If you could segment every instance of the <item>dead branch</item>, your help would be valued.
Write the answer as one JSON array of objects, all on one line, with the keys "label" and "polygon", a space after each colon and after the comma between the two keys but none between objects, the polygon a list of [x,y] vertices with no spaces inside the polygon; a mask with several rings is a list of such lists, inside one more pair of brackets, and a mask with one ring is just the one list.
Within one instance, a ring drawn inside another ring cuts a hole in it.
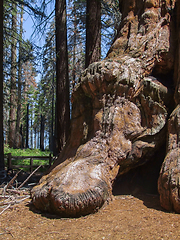
[{"label": "dead branch", "polygon": [[41,165],[37,167],[27,178],[17,189],[18,191],[23,185],[24,187],[24,185],[30,178],[42,165]]},{"label": "dead branch", "polygon": [[9,208],[10,208],[11,204],[8,205],[8,206],[3,209],[0,213],[0,215],[4,212]]},{"label": "dead branch", "polygon": [[14,181],[17,177],[18,175],[22,170],[21,168],[16,174],[10,181],[7,186],[6,189],[8,189],[8,187],[12,185]]}]

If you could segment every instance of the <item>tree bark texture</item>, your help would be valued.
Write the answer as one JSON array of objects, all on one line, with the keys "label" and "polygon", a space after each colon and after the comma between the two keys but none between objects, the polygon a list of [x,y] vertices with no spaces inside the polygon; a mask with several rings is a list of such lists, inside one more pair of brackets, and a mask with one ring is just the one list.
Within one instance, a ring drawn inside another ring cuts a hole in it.
[{"label": "tree bark texture", "polygon": [[18,69],[18,91],[17,108],[16,127],[15,142],[15,146],[16,148],[20,148],[22,144],[22,135],[20,133],[20,129],[21,111],[21,100],[22,82],[22,42],[23,24],[23,15],[24,9],[22,4],[21,8],[20,19],[20,25],[19,48],[19,52]]},{"label": "tree bark texture", "polygon": [[58,152],[62,151],[63,148],[67,140],[69,133],[70,125],[70,121],[69,98],[69,87],[68,66],[68,62],[67,43],[67,39],[66,16],[66,1],[56,0],[55,10],[56,20],[56,109],[57,125],[56,129],[57,133]]},{"label": "tree bark texture", "polygon": [[[164,208],[180,213],[180,145],[179,141],[180,129],[179,85],[180,81],[180,0],[174,1],[165,0],[161,1],[151,0],[120,0],[120,7],[122,14],[122,18],[117,35],[106,57],[103,61],[92,63],[84,70],[72,96],[72,118],[70,139],[54,165],[52,171],[41,179],[40,183],[32,191],[33,204],[42,211],[52,212],[64,216],[80,216],[97,211],[111,197],[114,179],[130,170],[147,163],[153,159],[161,148],[166,155],[161,170],[158,183],[161,204]],[[162,149],[168,136],[167,149]]]},{"label": "tree bark texture", "polygon": [[86,27],[86,49],[85,66],[86,68],[92,63],[100,60],[101,58],[101,1],[99,0],[87,0]]},{"label": "tree bark texture", "polygon": [[160,200],[162,207],[170,211],[174,211],[180,213],[180,1],[178,0],[176,2],[176,6],[173,12],[174,24],[175,24],[176,34],[174,39],[176,40],[175,49],[174,75],[175,95],[174,93],[175,105],[175,109],[171,114],[168,121],[168,127],[167,134],[168,138],[167,143],[167,153],[162,166],[158,182],[158,186],[160,195]]},{"label": "tree bark texture", "polygon": [[[3,18],[4,17],[1,17],[0,21],[0,179],[4,177],[3,173],[5,165],[4,164],[4,145],[3,128]],[[3,1],[1,1],[0,6],[0,14],[3,16],[3,5]]]},{"label": "tree bark texture", "polygon": [[9,124],[9,146],[11,147],[15,147],[15,141],[16,123],[16,69],[16,52],[17,38],[16,34],[17,28],[17,7],[16,3],[13,3],[12,6],[13,10],[12,17],[12,34],[11,53],[11,71],[10,90],[10,105]]}]

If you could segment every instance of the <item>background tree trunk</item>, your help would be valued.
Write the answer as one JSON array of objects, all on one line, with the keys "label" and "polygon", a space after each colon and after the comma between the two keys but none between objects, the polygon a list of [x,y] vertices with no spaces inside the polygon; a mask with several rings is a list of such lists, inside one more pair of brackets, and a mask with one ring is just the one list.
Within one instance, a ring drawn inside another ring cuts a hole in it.
[{"label": "background tree trunk", "polygon": [[[21,110],[21,96],[22,80],[21,82],[22,74],[22,42],[23,24],[23,5],[21,6],[20,19],[20,28],[19,45],[19,52],[18,69],[18,92],[17,109],[17,113],[16,128],[15,145],[15,147],[20,147],[21,145],[22,139],[19,139],[23,137],[20,134],[20,128]],[[21,140],[20,142],[18,141]]]},{"label": "background tree trunk", "polygon": [[38,128],[34,127],[34,149],[38,148],[37,147],[36,138],[37,137],[36,130]]},{"label": "background tree trunk", "polygon": [[73,7],[74,17],[74,24],[73,22],[74,32],[73,47],[73,60],[72,69],[73,67],[72,72],[72,88],[74,89],[76,81],[76,53],[77,37],[77,18],[76,9],[75,2]]},{"label": "background tree trunk", "polygon": [[26,148],[29,148],[29,104],[27,104],[27,109],[26,122]]},{"label": "background tree trunk", "polygon": [[87,68],[89,64],[100,60],[101,58],[101,1],[99,0],[87,0],[87,5],[86,24],[86,48],[85,67]]},{"label": "background tree trunk", "polygon": [[56,128],[57,134],[57,138],[58,152],[60,152],[63,148],[67,140],[69,134],[70,124],[70,120],[69,97],[69,88],[68,65],[68,61],[67,42],[67,38],[66,15],[66,1],[64,0],[56,0],[55,10],[56,24],[56,107],[57,126]]},{"label": "background tree trunk", "polygon": [[1,16],[0,21],[0,180],[3,179],[4,175],[3,176],[4,168],[4,147],[3,128],[3,0],[0,3],[0,12]]},{"label": "background tree trunk", "polygon": [[17,40],[16,36],[17,28],[17,7],[16,3],[13,3],[12,6],[13,11],[12,14],[12,35],[11,54],[11,74],[10,99],[10,107],[9,126],[9,145],[10,147],[14,147],[15,145],[15,139],[16,121],[16,50]]},{"label": "background tree trunk", "polygon": [[40,136],[40,148],[43,152],[44,150],[44,117],[41,113],[41,123]]}]

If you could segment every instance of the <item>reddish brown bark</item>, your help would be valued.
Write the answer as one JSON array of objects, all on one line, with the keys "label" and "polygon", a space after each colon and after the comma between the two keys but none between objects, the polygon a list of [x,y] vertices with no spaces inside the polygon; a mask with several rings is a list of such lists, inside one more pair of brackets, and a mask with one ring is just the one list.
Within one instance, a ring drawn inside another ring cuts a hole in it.
[{"label": "reddish brown bark", "polygon": [[69,134],[70,122],[69,98],[69,88],[68,65],[67,42],[66,14],[66,1],[56,0],[55,10],[56,20],[56,119],[56,125],[57,123],[56,130],[56,137],[58,148],[58,152],[60,152],[63,148],[67,140]]},{"label": "reddish brown bark", "polygon": [[16,122],[16,46],[17,42],[16,38],[17,20],[16,5],[15,3],[13,4],[14,14],[12,14],[12,32],[14,36],[13,37],[11,45],[11,74],[10,93],[10,106],[9,123],[9,145],[10,147],[14,147],[15,145],[15,140]]},{"label": "reddish brown bark", "polygon": [[[70,140],[54,165],[54,169],[40,181],[39,185],[34,188],[32,192],[33,203],[38,209],[55,213],[64,216],[79,216],[96,211],[110,197],[114,180],[118,175],[122,175],[134,168],[146,163],[154,158],[159,158],[155,155],[165,143],[167,131],[166,124],[170,115],[168,130],[168,152],[163,164],[159,180],[159,192],[161,196],[161,205],[166,209],[175,211],[180,213],[180,166],[179,162],[180,150],[180,105],[171,113],[174,107],[172,86],[174,66],[178,60],[178,73],[175,78],[175,85],[179,83],[179,55],[174,59],[175,53],[180,50],[175,37],[179,31],[179,19],[175,30],[176,19],[173,15],[179,14],[179,1],[175,1],[137,0],[122,0],[120,6],[122,10],[122,20],[117,37],[110,49],[107,58],[103,61],[90,64],[82,74],[79,83],[72,96],[72,119]],[[177,105],[180,102],[176,96]],[[176,91],[179,95],[178,85]],[[164,156],[166,150],[164,147]]]},{"label": "reddish brown bark", "polygon": [[101,1],[99,0],[87,0],[87,5],[86,24],[86,51],[85,66],[86,68],[92,63],[100,60],[101,58]]}]

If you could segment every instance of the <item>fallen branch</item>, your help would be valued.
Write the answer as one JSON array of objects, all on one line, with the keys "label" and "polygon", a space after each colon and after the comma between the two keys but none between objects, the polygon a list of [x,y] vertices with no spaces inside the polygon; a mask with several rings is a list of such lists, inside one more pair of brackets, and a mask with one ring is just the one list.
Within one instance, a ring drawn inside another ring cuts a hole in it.
[{"label": "fallen branch", "polygon": [[22,169],[18,171],[15,176],[11,179],[6,188],[7,190],[8,188],[12,183],[13,185],[14,180],[16,179],[18,175],[22,170]]},{"label": "fallen branch", "polygon": [[0,212],[0,215],[4,212],[9,208],[10,208],[11,204],[10,204]]},{"label": "fallen branch", "polygon": [[16,174],[10,181],[6,186],[5,184],[3,191],[3,195],[5,195],[7,190],[9,186],[13,184],[14,180],[16,179],[18,175],[22,170],[19,170]]},{"label": "fallen branch", "polygon": [[41,165],[37,167],[27,178],[17,189],[18,191],[23,185],[24,187],[24,185],[30,178],[42,165]]}]

